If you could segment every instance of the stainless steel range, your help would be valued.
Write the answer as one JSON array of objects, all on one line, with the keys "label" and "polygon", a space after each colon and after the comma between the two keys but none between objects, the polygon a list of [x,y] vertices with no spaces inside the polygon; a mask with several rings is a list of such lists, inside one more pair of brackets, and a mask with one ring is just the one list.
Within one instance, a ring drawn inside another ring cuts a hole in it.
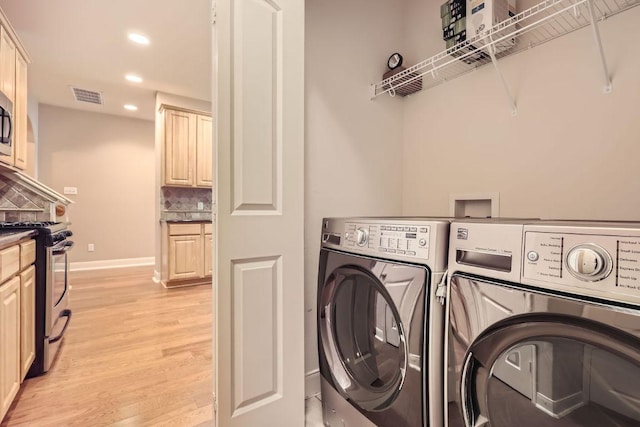
[{"label": "stainless steel range", "polygon": [[73,246],[73,242],[69,238],[73,234],[68,228],[69,223],[43,222],[0,222],[0,230],[37,230],[36,243],[35,279],[36,283],[36,307],[35,326],[36,350],[35,359],[26,377],[32,377],[44,374],[49,370],[61,345],[63,336],[69,324],[71,317],[71,311],[69,304],[68,252]]}]

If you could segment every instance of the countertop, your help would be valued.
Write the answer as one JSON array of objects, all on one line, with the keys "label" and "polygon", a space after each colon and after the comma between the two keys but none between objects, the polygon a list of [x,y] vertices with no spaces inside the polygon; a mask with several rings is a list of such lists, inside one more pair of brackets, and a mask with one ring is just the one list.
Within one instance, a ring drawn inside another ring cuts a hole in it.
[{"label": "countertop", "polygon": [[37,235],[37,230],[28,230],[24,231],[20,231],[0,232],[0,248],[6,247],[11,245],[23,239],[31,237]]}]

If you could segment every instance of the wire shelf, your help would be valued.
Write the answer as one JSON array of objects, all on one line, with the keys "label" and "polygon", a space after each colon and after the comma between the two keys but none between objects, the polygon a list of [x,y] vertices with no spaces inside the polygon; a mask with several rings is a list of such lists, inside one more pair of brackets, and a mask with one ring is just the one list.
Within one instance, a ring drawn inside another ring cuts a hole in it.
[{"label": "wire shelf", "polygon": [[372,86],[372,98],[388,93],[392,96],[409,88],[421,85],[422,90],[431,88],[463,75],[492,62],[489,52],[493,52],[497,59],[524,51],[584,27],[591,23],[588,11],[588,2],[593,1],[593,11],[596,20],[602,20],[640,4],[640,0],[546,0],[496,25],[483,34],[461,43],[430,58],[416,64]]}]

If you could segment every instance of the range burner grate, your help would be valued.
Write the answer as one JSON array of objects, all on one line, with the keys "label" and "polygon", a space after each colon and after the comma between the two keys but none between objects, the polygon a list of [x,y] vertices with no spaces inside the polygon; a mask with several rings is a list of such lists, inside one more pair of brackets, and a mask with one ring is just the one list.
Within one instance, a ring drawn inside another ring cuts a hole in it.
[{"label": "range burner grate", "polygon": [[46,228],[59,223],[52,221],[20,221],[18,222],[0,222],[0,228]]}]

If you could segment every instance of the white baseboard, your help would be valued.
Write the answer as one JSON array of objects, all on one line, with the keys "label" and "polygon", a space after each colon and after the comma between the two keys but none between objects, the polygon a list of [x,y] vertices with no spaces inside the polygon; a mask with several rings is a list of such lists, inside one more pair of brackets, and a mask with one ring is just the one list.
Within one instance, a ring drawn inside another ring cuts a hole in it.
[{"label": "white baseboard", "polygon": [[320,388],[320,377],[319,368],[314,370],[306,373],[305,376],[305,398],[307,398],[319,395],[321,391]]},{"label": "white baseboard", "polygon": [[148,266],[155,264],[155,257],[142,257],[140,258],[118,259],[81,262],[72,262],[69,266],[70,271],[97,270],[102,269],[123,268],[127,267]]}]

